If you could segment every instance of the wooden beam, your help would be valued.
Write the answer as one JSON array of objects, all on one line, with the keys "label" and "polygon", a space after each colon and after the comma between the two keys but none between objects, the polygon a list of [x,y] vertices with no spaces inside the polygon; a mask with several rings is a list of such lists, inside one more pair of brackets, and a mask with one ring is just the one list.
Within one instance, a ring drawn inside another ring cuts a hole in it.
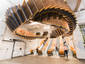
[{"label": "wooden beam", "polygon": [[78,10],[79,6],[80,6],[81,0],[77,0],[77,4],[74,11],[76,12]]}]

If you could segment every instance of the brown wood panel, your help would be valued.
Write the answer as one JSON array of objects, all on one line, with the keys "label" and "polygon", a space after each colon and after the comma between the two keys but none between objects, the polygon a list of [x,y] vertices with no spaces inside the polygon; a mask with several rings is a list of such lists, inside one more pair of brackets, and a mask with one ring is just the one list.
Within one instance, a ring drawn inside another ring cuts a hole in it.
[{"label": "brown wood panel", "polygon": [[42,0],[33,0],[35,3],[39,11],[40,10],[44,7],[42,6],[44,6]]},{"label": "brown wood panel", "polygon": [[23,10],[28,20],[29,18],[29,16],[30,18],[33,14],[28,4],[26,4],[28,3],[24,1],[22,7]]},{"label": "brown wood panel", "polygon": [[38,9],[34,1],[35,0],[28,0],[28,2],[27,2],[33,14],[34,15],[37,11],[38,13]]}]

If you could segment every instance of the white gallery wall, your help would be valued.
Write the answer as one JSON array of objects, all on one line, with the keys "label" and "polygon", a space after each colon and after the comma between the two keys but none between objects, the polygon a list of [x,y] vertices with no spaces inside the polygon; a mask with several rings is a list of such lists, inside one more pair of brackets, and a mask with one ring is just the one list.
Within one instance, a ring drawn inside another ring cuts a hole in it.
[{"label": "white gallery wall", "polygon": [[77,0],[66,0],[68,5],[69,5],[72,10],[75,10],[75,8],[77,4]]},{"label": "white gallery wall", "polygon": [[85,24],[85,10],[81,11],[75,13],[78,25],[79,24]]},{"label": "white gallery wall", "polygon": [[82,34],[81,34],[79,26],[77,25],[75,30],[74,31],[73,38],[74,36],[74,43],[76,51],[77,58],[81,59],[85,59],[85,53],[84,42]]}]

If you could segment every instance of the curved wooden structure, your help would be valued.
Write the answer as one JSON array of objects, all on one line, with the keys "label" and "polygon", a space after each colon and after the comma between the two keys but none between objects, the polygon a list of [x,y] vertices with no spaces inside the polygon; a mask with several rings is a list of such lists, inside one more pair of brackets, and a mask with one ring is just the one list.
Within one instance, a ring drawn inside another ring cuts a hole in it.
[{"label": "curved wooden structure", "polygon": [[[26,38],[24,39],[29,38],[29,34],[27,33],[23,30],[26,34],[25,35],[20,33],[20,32],[18,33],[19,30],[17,29],[21,26],[23,26],[23,24],[27,22],[30,23],[29,20],[35,21],[45,24],[47,24],[56,28],[56,30],[54,31],[56,34],[55,38],[56,37],[57,37],[61,35],[68,36],[68,35],[72,35],[73,32],[76,27],[76,19],[73,12],[72,11],[69,7],[64,1],[65,0],[27,0],[29,1],[24,1],[22,5],[19,5],[11,8],[7,10],[6,17],[6,23],[11,31],[17,35],[21,37],[22,37]],[[35,35],[33,36],[31,37],[33,37],[37,36]],[[53,37],[55,36],[51,36],[49,37]],[[31,34],[33,35],[32,32]],[[20,29],[22,29],[21,27]]]}]

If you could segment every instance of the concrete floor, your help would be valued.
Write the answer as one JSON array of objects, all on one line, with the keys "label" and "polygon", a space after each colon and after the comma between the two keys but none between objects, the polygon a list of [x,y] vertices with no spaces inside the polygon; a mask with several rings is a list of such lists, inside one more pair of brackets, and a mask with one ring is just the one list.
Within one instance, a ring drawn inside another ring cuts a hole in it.
[{"label": "concrete floor", "polygon": [[85,60],[79,60],[74,58],[70,58],[67,60],[63,57],[59,58],[53,57],[49,57],[35,56],[23,56],[25,57],[20,57],[7,60],[0,61],[0,64],[85,64]]}]

